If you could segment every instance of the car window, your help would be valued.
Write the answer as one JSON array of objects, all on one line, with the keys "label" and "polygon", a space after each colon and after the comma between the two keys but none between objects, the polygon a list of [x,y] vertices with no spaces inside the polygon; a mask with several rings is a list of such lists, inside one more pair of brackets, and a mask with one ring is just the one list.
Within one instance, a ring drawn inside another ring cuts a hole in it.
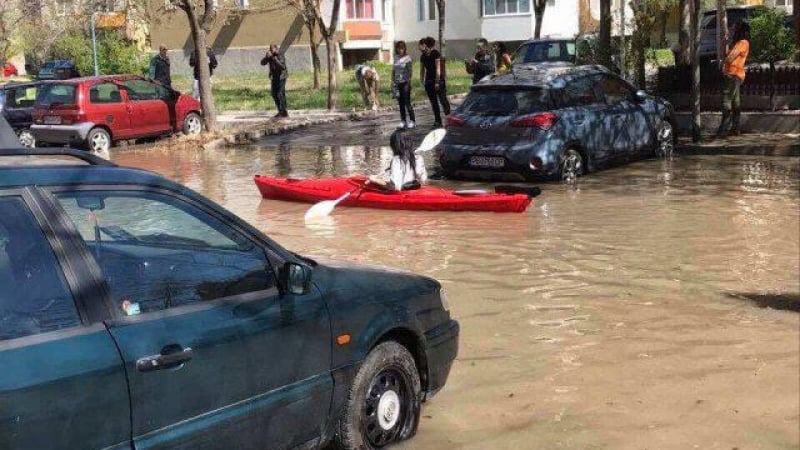
[{"label": "car window", "polygon": [[575,107],[599,104],[601,101],[597,95],[594,80],[590,77],[583,77],[568,83],[562,92],[562,103],[567,107]]},{"label": "car window", "polygon": [[[564,61],[569,62],[573,59],[575,52],[575,42],[568,42],[566,47],[562,48],[563,42],[558,41],[556,42],[539,42],[524,44],[516,51],[512,60],[514,64],[524,63],[551,62]],[[572,51],[569,50],[571,44]]]},{"label": "car window", "polygon": [[547,91],[542,89],[521,90],[517,91],[497,89],[478,89],[470,93],[458,111],[462,114],[488,116],[501,116],[525,114],[536,112],[548,108],[549,102]]},{"label": "car window", "polygon": [[39,90],[36,100],[36,104],[47,107],[57,105],[71,105],[75,103],[76,95],[76,85],[72,84],[52,84],[48,83],[43,85]]},{"label": "car window", "polygon": [[131,79],[123,81],[123,83],[128,93],[129,98],[133,101],[142,100],[167,100],[169,97],[169,90],[162,85],[141,79]]},{"label": "car window", "polygon": [[599,78],[598,89],[603,96],[607,105],[616,104],[626,100],[629,100],[633,94],[633,92],[629,85],[622,80],[612,76],[604,75]]},{"label": "car window", "polygon": [[80,320],[71,294],[51,247],[33,216],[21,198],[17,197],[0,197],[0,287],[0,341],[79,326]]},{"label": "car window", "polygon": [[104,104],[121,103],[122,100],[119,86],[113,83],[108,82],[104,82],[91,87],[89,91],[90,102],[94,104]]},{"label": "car window", "polygon": [[10,88],[5,91],[6,100],[5,105],[9,108],[21,108],[32,107],[35,102],[37,91],[35,86],[26,87]]},{"label": "car window", "polygon": [[117,305],[123,313],[132,315],[273,288],[277,285],[264,251],[237,231],[195,206],[170,196],[153,192],[107,191],[81,191],[59,194],[57,198],[94,255],[105,276]]}]

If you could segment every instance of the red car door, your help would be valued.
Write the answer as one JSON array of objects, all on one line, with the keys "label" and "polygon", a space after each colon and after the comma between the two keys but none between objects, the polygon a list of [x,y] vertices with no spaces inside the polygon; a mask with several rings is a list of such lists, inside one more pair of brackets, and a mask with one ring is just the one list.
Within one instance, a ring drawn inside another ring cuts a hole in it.
[{"label": "red car door", "polygon": [[169,103],[163,97],[165,89],[159,84],[139,78],[135,78],[122,81],[128,95],[130,116],[133,133],[137,136],[157,135],[171,132],[170,121],[170,110]]},{"label": "red car door", "polygon": [[122,90],[118,84],[110,81],[104,81],[93,85],[88,86],[88,102],[85,106],[87,120],[96,124],[106,126],[111,132],[113,139],[126,139],[132,137],[133,133],[131,126],[130,114]]}]

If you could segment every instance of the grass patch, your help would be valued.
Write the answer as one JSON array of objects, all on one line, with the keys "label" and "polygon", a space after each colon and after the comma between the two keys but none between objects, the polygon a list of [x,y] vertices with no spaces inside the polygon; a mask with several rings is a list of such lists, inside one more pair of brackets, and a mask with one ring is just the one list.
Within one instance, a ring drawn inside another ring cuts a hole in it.
[{"label": "grass patch", "polygon": [[[265,67],[265,71],[230,75],[214,75],[212,86],[215,105],[219,111],[250,110],[275,110],[269,89],[270,81]],[[316,91],[312,89],[313,77],[311,72],[290,72],[287,84],[287,101],[289,109],[325,109],[327,104],[326,77],[324,71],[321,77],[322,89]],[[353,70],[346,70],[338,74],[339,88],[338,109],[363,108],[363,103]],[[467,92],[471,85],[471,75],[466,73],[463,62],[459,61],[447,61],[447,91],[450,95]],[[380,92],[380,101],[382,106],[396,105],[396,100],[391,98],[391,64],[372,62],[369,64],[377,69],[381,77]],[[415,63],[414,79],[412,83],[412,99],[416,102],[427,102],[427,97],[418,77],[419,71],[419,63]],[[191,92],[192,78],[184,76],[174,76],[173,87],[183,92]]]}]

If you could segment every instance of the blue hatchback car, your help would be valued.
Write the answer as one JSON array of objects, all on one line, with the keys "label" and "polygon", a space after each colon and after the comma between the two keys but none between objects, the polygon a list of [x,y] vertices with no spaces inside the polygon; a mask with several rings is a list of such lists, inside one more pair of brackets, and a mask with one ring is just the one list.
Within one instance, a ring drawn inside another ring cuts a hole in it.
[{"label": "blue hatchback car", "polygon": [[612,163],[660,153],[667,154],[672,152],[675,137],[672,106],[666,101],[636,90],[627,82],[600,66],[575,66],[566,63],[518,64],[511,72],[484,80],[473,87],[461,106],[448,117],[447,135],[438,149],[439,163],[445,176],[460,178],[522,180],[544,178],[572,178]]},{"label": "blue hatchback car", "polygon": [[148,172],[120,167],[84,152],[61,149],[0,150],[0,406],[0,446],[3,450],[94,449],[256,449],[319,448],[332,440],[345,449],[375,449],[406,439],[416,433],[422,404],[443,387],[458,349],[459,324],[450,317],[439,282],[409,273],[306,258],[290,252],[226,210],[186,188]]}]

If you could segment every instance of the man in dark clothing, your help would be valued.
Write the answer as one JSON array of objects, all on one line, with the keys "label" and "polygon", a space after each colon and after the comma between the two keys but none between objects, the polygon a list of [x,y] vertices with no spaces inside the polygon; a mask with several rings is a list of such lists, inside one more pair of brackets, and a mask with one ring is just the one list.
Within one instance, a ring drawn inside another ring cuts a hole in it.
[{"label": "man in dark clothing", "polygon": [[288,72],[284,56],[280,52],[278,45],[270,45],[265,56],[261,61],[261,65],[269,65],[269,75],[271,79],[271,93],[278,111],[274,118],[283,118],[288,117],[285,88]]},{"label": "man in dark clothing", "polygon": [[479,82],[482,78],[495,72],[495,65],[491,54],[488,50],[489,44],[487,40],[483,38],[478,40],[477,47],[477,51],[473,59],[465,61],[467,72],[473,75],[473,84]]},{"label": "man in dark clothing", "polygon": [[[195,52],[193,51],[189,60],[189,65],[194,68],[194,79],[192,91],[192,96],[196,99],[200,100],[200,85],[199,81],[200,77],[200,73],[199,66],[197,65]],[[206,47],[206,51],[209,63],[209,77],[212,77],[214,69],[219,65],[213,52],[210,47]]]},{"label": "man in dark clothing", "polygon": [[159,53],[152,58],[149,67],[149,78],[159,82],[164,85],[171,88],[170,60],[167,54],[167,49],[163,44],[159,48]]},{"label": "man in dark clothing", "polygon": [[444,60],[439,51],[434,48],[436,40],[430,36],[419,40],[419,48],[421,53],[420,60],[420,77],[430,102],[434,115],[435,121],[433,127],[438,128],[442,127],[441,110],[446,116],[450,114],[450,105],[447,98],[445,76],[445,67]]}]

